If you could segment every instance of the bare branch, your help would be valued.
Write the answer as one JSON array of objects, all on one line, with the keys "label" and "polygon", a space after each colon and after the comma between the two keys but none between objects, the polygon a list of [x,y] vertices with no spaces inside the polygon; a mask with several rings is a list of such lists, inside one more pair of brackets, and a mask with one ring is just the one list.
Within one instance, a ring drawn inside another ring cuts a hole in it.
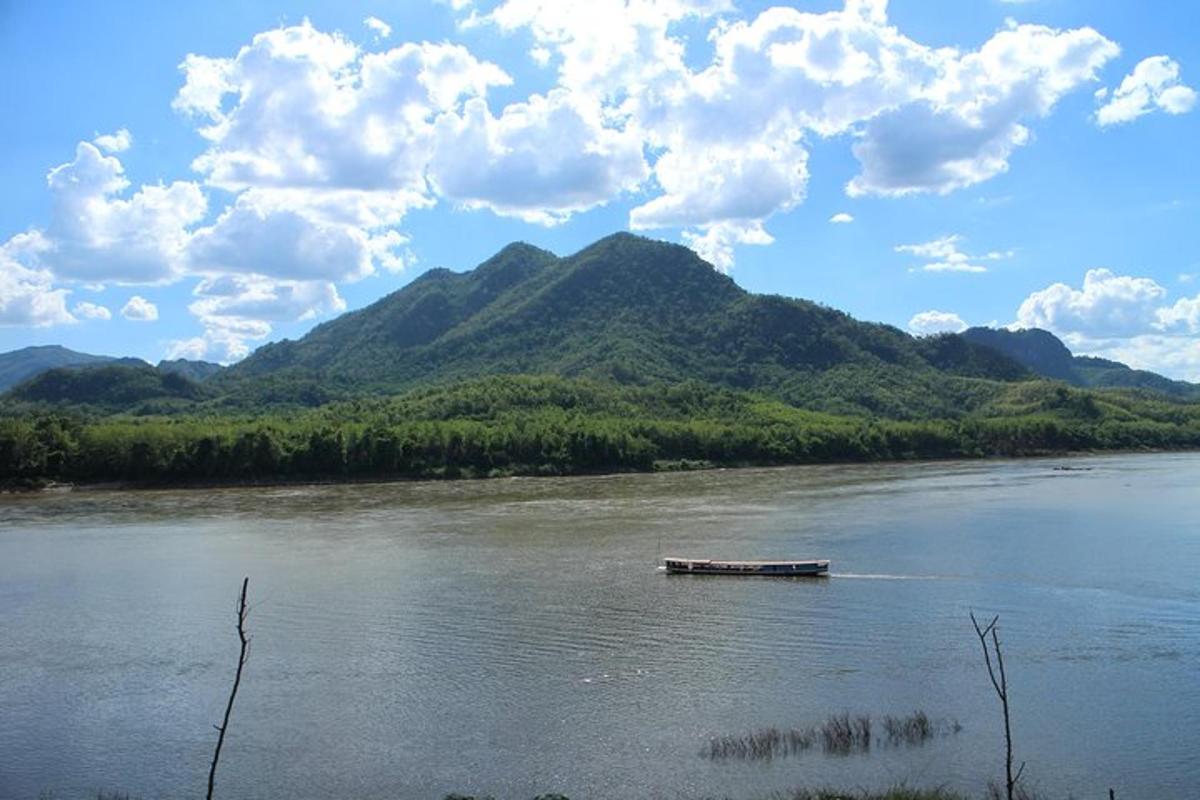
[{"label": "bare branch", "polygon": [[240,644],[239,656],[233,684],[227,701],[222,724],[214,727],[219,733],[210,768],[206,800],[212,800],[214,790],[215,776],[222,747],[237,692],[240,685],[243,669],[248,659],[250,641],[245,631],[245,623],[248,617],[249,610],[247,602],[248,576],[243,581],[237,608],[237,622],[236,626]]},{"label": "bare branch", "polygon": [[[1015,776],[1013,772],[1013,752],[1007,680],[998,633],[998,614],[985,626],[981,627],[974,614],[970,611],[970,617],[981,646],[990,681],[1001,703],[1003,715],[1006,749],[1006,792],[1007,800],[1014,800],[1014,790],[1024,770],[1025,762],[1021,764]],[[995,654],[996,668],[992,664],[992,650]],[[991,640],[989,648],[989,635]]]}]

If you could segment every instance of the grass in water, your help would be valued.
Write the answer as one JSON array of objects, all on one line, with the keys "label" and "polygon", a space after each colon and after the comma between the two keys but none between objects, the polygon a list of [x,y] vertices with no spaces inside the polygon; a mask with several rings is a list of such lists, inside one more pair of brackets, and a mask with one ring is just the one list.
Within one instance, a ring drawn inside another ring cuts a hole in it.
[{"label": "grass in water", "polygon": [[[805,728],[764,728],[748,734],[714,737],[702,752],[702,756],[712,760],[736,759],[769,761],[777,757],[795,756],[819,746],[826,755],[846,755],[869,752],[873,744],[872,723],[870,716],[843,714],[831,716],[825,723]],[[914,746],[923,744],[933,737],[958,733],[962,727],[955,721],[937,725],[921,710],[907,716],[884,716],[882,723],[882,736],[874,743],[889,746]]]}]

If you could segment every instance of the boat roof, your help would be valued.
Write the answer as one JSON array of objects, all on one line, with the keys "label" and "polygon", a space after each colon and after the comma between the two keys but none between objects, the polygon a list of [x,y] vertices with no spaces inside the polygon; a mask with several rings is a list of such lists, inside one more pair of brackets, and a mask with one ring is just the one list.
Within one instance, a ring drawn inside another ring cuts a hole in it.
[{"label": "boat roof", "polygon": [[755,566],[794,564],[815,564],[828,563],[827,559],[792,559],[770,560],[739,560],[717,559],[704,559],[668,556],[663,559],[667,561],[687,562],[694,564],[721,564]]}]

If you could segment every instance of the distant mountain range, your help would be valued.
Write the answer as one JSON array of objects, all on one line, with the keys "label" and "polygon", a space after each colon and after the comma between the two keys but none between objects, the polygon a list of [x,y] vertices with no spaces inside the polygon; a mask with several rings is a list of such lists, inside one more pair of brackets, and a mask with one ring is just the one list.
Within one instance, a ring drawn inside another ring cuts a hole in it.
[{"label": "distant mountain range", "polygon": [[1200,400],[1200,385],[1171,379],[1149,371],[1134,369],[1120,362],[1085,356],[1074,356],[1064,343],[1052,334],[1040,329],[1011,330],[974,327],[959,334],[969,341],[996,349],[1039,375],[1082,387],[1144,389],[1183,399]]},{"label": "distant mountain range", "polygon": [[[115,357],[82,353],[57,345],[28,347],[0,354],[0,394],[23,382],[52,370],[87,367],[115,366],[156,369],[166,373],[178,374],[198,383],[225,369],[221,365],[209,362],[181,359],[160,361],[156,368],[141,359],[130,357]],[[111,375],[122,375],[118,372]]]},{"label": "distant mountain range", "polygon": [[[0,356],[0,391],[25,380],[8,397],[34,402],[93,402],[110,406],[157,398],[251,408],[281,404],[310,405],[367,394],[385,394],[501,374],[547,374],[636,385],[674,384],[691,381],[771,396],[798,407],[851,415],[873,415],[900,419],[951,418],[973,411],[996,396],[995,385],[1045,377],[1082,387],[1150,390],[1178,399],[1200,399],[1200,387],[1100,359],[1073,356],[1059,339],[1042,330],[1013,331],[972,328],[962,334],[915,338],[891,326],[857,321],[844,313],[808,301],[748,293],[685,247],[618,233],[564,258],[524,243],[511,244],[469,273],[435,269],[373,304],[320,325],[299,340],[267,344],[233,367],[184,360],[162,361],[156,368],[136,359],[110,359],[53,347],[29,348]],[[70,376],[71,368],[108,366],[101,374]],[[129,382],[130,388],[101,391],[101,382]]]}]

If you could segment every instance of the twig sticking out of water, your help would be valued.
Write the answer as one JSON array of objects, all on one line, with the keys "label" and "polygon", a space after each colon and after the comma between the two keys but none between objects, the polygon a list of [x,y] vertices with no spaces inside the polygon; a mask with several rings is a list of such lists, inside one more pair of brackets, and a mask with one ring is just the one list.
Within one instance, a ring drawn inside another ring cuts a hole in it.
[{"label": "twig sticking out of water", "polygon": [[209,772],[206,800],[212,800],[214,791],[215,776],[221,751],[228,726],[234,702],[240,683],[244,667],[248,659],[250,641],[244,630],[249,611],[247,604],[248,576],[243,581],[237,609],[237,631],[240,643],[240,650],[233,684],[228,699],[221,726],[214,726],[219,733]]},{"label": "twig sticking out of water", "polygon": [[[982,628],[971,611],[970,617],[976,633],[981,643],[988,675],[1002,706],[1006,749],[1006,800],[1014,800],[1016,796],[1014,791],[1026,764],[1022,762],[1014,777],[1013,768],[1013,748],[1010,719],[1008,687],[1003,659],[997,629],[998,615]],[[993,651],[998,669],[994,670],[991,657]],[[989,647],[989,634],[991,643]]]}]

